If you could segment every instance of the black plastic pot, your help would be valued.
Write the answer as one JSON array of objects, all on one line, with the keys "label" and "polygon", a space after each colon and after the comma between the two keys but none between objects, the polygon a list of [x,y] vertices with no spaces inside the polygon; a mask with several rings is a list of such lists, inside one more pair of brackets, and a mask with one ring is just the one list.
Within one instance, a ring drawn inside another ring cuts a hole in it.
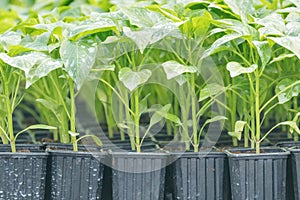
[{"label": "black plastic pot", "polygon": [[[289,190],[286,192],[289,192],[290,196],[289,194],[291,200],[293,199],[297,200],[300,199],[300,146],[296,147],[298,148],[290,148],[288,149],[291,153],[289,161],[289,166],[288,171],[289,169],[291,173],[289,174],[288,179],[288,187],[290,186]],[[293,194],[294,196],[291,195]]]},{"label": "black plastic pot", "polygon": [[127,152],[121,153],[113,152],[112,155],[112,178],[113,200],[161,200],[164,198],[165,176],[165,170],[167,159],[167,154],[161,153],[135,153]]},{"label": "black plastic pot", "polygon": [[228,156],[231,185],[232,200],[250,199],[273,200],[286,200],[286,176],[287,160],[289,152],[283,149],[277,148],[263,148],[262,151],[263,153],[258,154],[252,153],[254,151],[250,149],[235,149],[230,151],[226,151]]},{"label": "black plastic pot", "polygon": [[94,200],[102,198],[102,191],[103,179],[104,165],[102,162],[105,158],[106,154],[99,152],[75,152],[67,150],[67,146],[64,150],[49,150],[48,146],[47,151],[49,154],[48,158],[47,177],[47,182],[46,199],[57,200],[59,199],[62,200],[78,199],[83,200]]},{"label": "black plastic pot", "polygon": [[229,178],[228,165],[227,157],[225,153],[219,152],[202,152],[198,153],[190,152],[186,152],[181,155],[180,153],[171,153],[171,159],[175,160],[172,164],[168,166],[167,171],[167,177],[166,200],[172,200],[205,199],[226,200],[230,198]]},{"label": "black plastic pot", "polygon": [[282,147],[283,147],[290,151],[291,153],[288,159],[287,168],[287,198],[288,200],[292,200],[296,199],[296,200],[300,199],[300,142],[290,141],[283,141],[285,142],[280,142],[275,145]]},{"label": "black plastic pot", "polygon": [[[17,153],[10,153],[10,145],[0,145],[0,199],[4,199],[33,200],[43,200],[45,193],[46,168],[47,162],[47,154],[40,148],[43,146],[25,145],[17,145]],[[29,152],[19,152],[21,151],[31,151]]]}]

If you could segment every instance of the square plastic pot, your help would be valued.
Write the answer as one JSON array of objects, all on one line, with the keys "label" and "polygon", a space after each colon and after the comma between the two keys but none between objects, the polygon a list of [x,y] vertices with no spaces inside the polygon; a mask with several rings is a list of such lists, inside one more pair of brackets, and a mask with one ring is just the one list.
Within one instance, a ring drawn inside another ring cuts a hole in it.
[{"label": "square plastic pot", "polygon": [[168,166],[167,171],[167,180],[168,185],[167,189],[166,199],[171,200],[185,200],[194,199],[196,200],[205,199],[226,200],[230,198],[229,178],[228,163],[226,154],[221,152],[201,152],[197,153],[191,152],[186,152],[181,154],[179,153],[171,153],[171,158],[174,162]]},{"label": "square plastic pot", "polygon": [[115,152],[111,154],[112,156],[112,180],[113,200],[161,200],[164,198],[165,176],[165,169],[167,161],[167,154],[161,153],[142,153],[120,152]]},{"label": "square plastic pot", "polygon": [[36,145],[17,145],[17,153],[10,153],[10,145],[0,145],[0,199],[7,199],[30,200],[44,200],[45,192],[46,171],[47,159],[47,154],[42,150],[42,146]]},{"label": "square plastic pot", "polygon": [[47,178],[47,184],[46,199],[57,200],[59,199],[62,200],[78,199],[83,200],[96,200],[102,198],[103,175],[104,169],[104,165],[102,162],[105,158],[106,154],[99,152],[76,152],[64,150],[47,150],[49,155],[48,159]]},{"label": "square plastic pot", "polygon": [[276,144],[276,146],[287,149],[291,153],[288,158],[287,165],[287,191],[286,189],[287,195],[287,199],[290,200],[296,200],[300,198],[299,189],[300,191],[300,175],[298,170],[300,170],[300,142],[290,141],[283,141]]},{"label": "square plastic pot", "polygon": [[256,154],[251,152],[256,151],[252,149],[237,149],[225,151],[228,155],[231,186],[232,200],[250,199],[267,200],[286,200],[286,176],[287,160],[289,152],[283,149],[277,148],[263,148],[262,151],[264,153]]}]

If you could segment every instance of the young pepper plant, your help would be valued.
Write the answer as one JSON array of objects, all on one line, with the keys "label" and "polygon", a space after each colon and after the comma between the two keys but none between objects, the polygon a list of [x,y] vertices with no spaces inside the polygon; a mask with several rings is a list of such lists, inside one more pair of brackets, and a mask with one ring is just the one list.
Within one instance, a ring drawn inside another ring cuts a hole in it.
[{"label": "young pepper plant", "polygon": [[[152,6],[148,6],[148,8],[162,14],[171,20],[177,23],[181,23],[179,28],[181,32],[181,37],[175,34],[170,40],[164,40],[160,46],[170,52],[172,56],[170,57],[169,61],[163,63],[162,65],[168,79],[172,79],[185,80],[188,90],[189,91],[183,91],[180,87],[181,95],[179,95],[180,101],[185,102],[183,106],[180,106],[180,111],[182,119],[182,140],[185,141],[186,149],[189,150],[191,145],[190,134],[193,138],[192,143],[195,151],[198,152],[200,142],[200,138],[198,132],[200,115],[197,115],[199,104],[197,97],[202,86],[203,82],[200,75],[201,63],[202,61],[200,56],[203,50],[203,47],[210,29],[212,17],[210,13],[205,9],[194,9],[180,5],[173,10],[169,8],[167,9],[156,5]],[[177,9],[183,11],[176,13]],[[174,110],[179,110],[175,108]]]},{"label": "young pepper plant", "polygon": [[[216,29],[213,34],[220,33],[225,33],[225,35],[216,40],[204,53],[204,57],[219,52],[227,51],[232,53],[227,62],[226,68],[230,73],[232,79],[239,76],[248,81],[249,85],[248,91],[249,97],[248,107],[250,110],[249,117],[249,121],[245,122],[240,121],[236,121],[235,126],[235,131],[229,132],[233,137],[241,138],[241,133],[245,126],[249,129],[252,134],[250,138],[252,147],[256,146],[256,152],[260,153],[260,144],[270,132],[269,130],[262,138],[261,130],[264,120],[260,117],[264,116],[278,105],[270,105],[279,97],[286,94],[290,90],[295,91],[298,87],[299,81],[294,80],[288,85],[281,84],[280,90],[273,93],[266,89],[271,81],[266,73],[271,59],[274,46],[273,44],[276,43],[299,56],[299,50],[291,43],[300,39],[285,34],[285,25],[283,19],[277,14],[272,14],[263,19],[255,19],[254,27],[249,25],[249,19],[245,16],[240,16],[242,20],[232,19],[228,19],[214,20],[213,23],[220,29]],[[244,12],[239,12],[234,5],[238,2],[226,2],[235,14],[239,15]],[[281,125],[289,125],[294,128],[294,122],[289,121],[283,123],[278,122],[274,127]],[[274,128],[269,129],[274,131]],[[238,113],[231,113],[235,115]]]},{"label": "young pepper plant", "polygon": [[[294,129],[299,135],[300,132],[296,125],[296,121],[287,121],[278,123],[267,132],[266,132],[262,138],[261,134],[261,127],[262,125],[261,116],[267,107],[268,111],[274,108],[274,106],[268,107],[273,101],[282,96],[286,97],[290,92],[296,89],[297,93],[299,93],[299,87],[300,81],[295,81],[288,84],[280,84],[280,90],[274,95],[265,102],[261,101],[263,94],[261,94],[261,88],[260,82],[262,74],[264,69],[259,69],[257,64],[252,64],[248,63],[250,67],[243,67],[240,63],[234,62],[229,62],[227,65],[227,69],[230,71],[231,77],[234,77],[244,73],[248,75],[249,80],[250,84],[250,93],[253,93],[253,97],[252,101],[254,101],[254,111],[255,109],[254,115],[251,115],[252,121],[256,120],[255,121],[255,130],[251,128],[249,129],[253,132],[255,131],[255,137],[250,138],[255,141],[256,153],[260,153],[260,143],[276,128],[281,125],[287,125]],[[240,135],[243,128],[244,123],[236,122],[236,128],[235,132],[229,134],[240,139]]]},{"label": "young pepper plant", "polygon": [[[37,100],[45,106],[52,105],[50,108],[52,112],[56,115],[56,118],[63,129],[60,138],[62,142],[72,142],[74,151],[78,151],[78,141],[86,137],[92,137],[98,145],[102,145],[100,139],[94,135],[84,135],[78,138],[79,134],[76,130],[76,105],[75,101],[77,93],[88,77],[89,73],[95,62],[97,51],[98,35],[101,36],[101,33],[113,30],[116,30],[114,22],[106,16],[96,13],[92,13],[90,17],[84,18],[85,20],[74,19],[71,23],[66,23],[44,24],[39,26],[41,29],[50,30],[51,34],[56,37],[54,41],[48,45],[49,50],[53,45],[55,49],[51,48],[56,59],[60,60],[62,64],[61,73],[54,73],[47,77],[49,85],[47,89],[55,92],[54,98],[48,96],[46,99],[39,99]],[[56,105],[62,105],[64,115],[60,112]]]},{"label": "young pepper plant", "polygon": [[5,53],[0,53],[1,67],[0,65],[1,83],[2,87],[1,91],[1,95],[5,103],[5,114],[6,122],[5,127],[0,126],[1,132],[1,138],[4,143],[10,142],[12,152],[16,152],[16,140],[19,135],[29,130],[38,129],[45,129],[52,130],[56,129],[56,127],[45,125],[40,124],[32,125],[22,130],[15,134],[14,131],[13,118],[13,114],[15,109],[21,101],[25,93],[22,93],[25,81],[28,88],[37,78],[36,76],[44,76],[48,75],[43,73],[37,74],[39,70],[43,71],[46,68],[52,68],[55,64],[48,62],[51,58],[45,54],[36,52],[32,52],[21,55],[17,55],[12,57]]}]

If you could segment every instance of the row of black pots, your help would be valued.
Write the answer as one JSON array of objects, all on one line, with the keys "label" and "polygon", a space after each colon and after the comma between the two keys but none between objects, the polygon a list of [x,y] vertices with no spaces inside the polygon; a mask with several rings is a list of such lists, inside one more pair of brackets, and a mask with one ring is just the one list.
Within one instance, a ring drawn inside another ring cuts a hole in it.
[{"label": "row of black pots", "polygon": [[[91,148],[85,149],[84,145],[79,148],[80,152],[72,152],[70,145],[59,145],[48,144],[37,146],[20,145],[17,147],[18,153],[9,153],[9,146],[3,146],[1,150],[0,169],[0,199],[47,199],[51,200],[70,199],[90,200],[94,199],[111,200],[156,200],[195,199],[200,200],[221,199],[225,200],[230,199],[236,200],[247,199],[286,199],[286,179],[288,151],[280,148],[264,148],[259,155],[253,154],[251,150],[239,149],[223,152],[214,151],[197,153],[188,152],[182,153],[158,153],[102,152],[97,148]],[[300,156],[295,156],[292,149],[291,158],[295,159],[293,173],[296,198],[299,190],[298,173]]]}]

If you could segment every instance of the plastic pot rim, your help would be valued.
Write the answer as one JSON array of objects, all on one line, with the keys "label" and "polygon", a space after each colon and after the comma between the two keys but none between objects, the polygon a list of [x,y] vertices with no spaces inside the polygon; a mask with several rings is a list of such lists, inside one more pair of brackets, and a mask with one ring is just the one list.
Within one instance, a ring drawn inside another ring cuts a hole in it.
[{"label": "plastic pot rim", "polygon": [[274,157],[278,158],[282,157],[283,158],[287,158],[287,157],[290,153],[289,151],[283,148],[275,147],[263,147],[265,148],[261,148],[261,150],[267,150],[278,151],[276,152],[270,152],[255,154],[257,153],[234,153],[231,151],[245,151],[254,150],[255,152],[255,149],[251,148],[243,148],[229,149],[224,151],[227,155],[229,158],[244,159],[264,159]]}]

